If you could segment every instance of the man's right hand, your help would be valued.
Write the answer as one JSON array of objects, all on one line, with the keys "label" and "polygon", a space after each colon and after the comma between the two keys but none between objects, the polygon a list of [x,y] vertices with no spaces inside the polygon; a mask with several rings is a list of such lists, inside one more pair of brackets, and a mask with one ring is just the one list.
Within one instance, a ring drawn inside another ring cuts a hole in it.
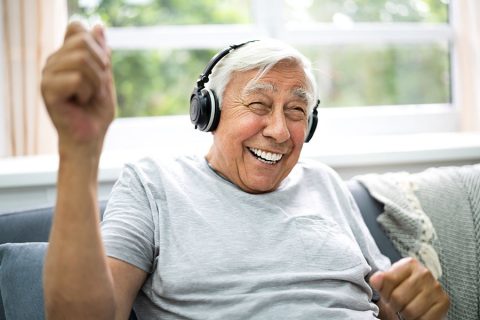
[{"label": "man's right hand", "polygon": [[99,157],[107,129],[114,117],[116,101],[115,92],[110,60],[110,51],[106,44],[103,27],[97,26],[89,32],[80,22],[72,22],[67,29],[64,44],[60,49],[50,56],[44,68],[41,86],[42,92],[47,109],[59,135],[59,145],[60,153],[82,151]]}]

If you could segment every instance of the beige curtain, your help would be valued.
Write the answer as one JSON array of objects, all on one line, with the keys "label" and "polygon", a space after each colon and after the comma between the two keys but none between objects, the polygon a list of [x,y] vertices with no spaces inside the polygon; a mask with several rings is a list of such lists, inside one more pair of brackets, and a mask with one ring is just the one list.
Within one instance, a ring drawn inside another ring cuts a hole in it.
[{"label": "beige curtain", "polygon": [[61,44],[67,21],[67,9],[66,0],[2,0],[2,15],[1,20],[3,33],[0,37],[4,41],[2,45],[5,65],[3,75],[4,97],[0,97],[0,108],[3,108],[4,123],[5,156],[20,156],[55,152],[57,143],[54,129],[44,107],[40,92],[41,70],[49,54]]},{"label": "beige curtain", "polygon": [[458,86],[456,91],[458,96],[455,99],[461,109],[462,131],[480,131],[480,0],[453,0],[454,9],[455,33],[456,57],[458,69],[455,75],[455,85]]}]

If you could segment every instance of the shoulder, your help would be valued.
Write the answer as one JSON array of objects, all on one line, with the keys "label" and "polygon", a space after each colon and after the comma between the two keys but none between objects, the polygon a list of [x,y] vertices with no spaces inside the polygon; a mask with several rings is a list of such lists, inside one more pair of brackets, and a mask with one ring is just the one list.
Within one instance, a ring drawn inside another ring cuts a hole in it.
[{"label": "shoulder", "polygon": [[128,170],[136,172],[138,174],[149,176],[153,176],[171,173],[175,174],[184,171],[201,169],[204,161],[202,158],[196,155],[189,156],[165,157],[144,157],[134,162],[126,163],[123,170]]},{"label": "shoulder", "polygon": [[324,195],[329,194],[333,197],[338,198],[348,198],[349,192],[345,182],[335,170],[320,161],[312,159],[301,159],[292,172],[292,180],[307,187],[314,192],[320,193]]},{"label": "shoulder", "polygon": [[201,157],[195,155],[191,156],[163,157],[145,157],[135,161],[126,163],[123,167],[118,178],[118,181],[124,184],[139,184],[145,186],[152,186],[161,184],[170,180],[180,180],[184,177],[193,176],[197,176],[199,172],[205,171],[204,167],[205,165],[205,160]]},{"label": "shoulder", "polygon": [[307,158],[301,158],[296,165],[303,168],[317,171],[334,172],[334,170],[330,167],[324,163],[318,160]]},{"label": "shoulder", "polygon": [[303,175],[304,178],[313,177],[317,179],[327,180],[331,180],[335,182],[339,182],[342,180],[336,171],[327,165],[318,160],[310,159],[300,159],[297,164],[294,170],[299,174]]}]

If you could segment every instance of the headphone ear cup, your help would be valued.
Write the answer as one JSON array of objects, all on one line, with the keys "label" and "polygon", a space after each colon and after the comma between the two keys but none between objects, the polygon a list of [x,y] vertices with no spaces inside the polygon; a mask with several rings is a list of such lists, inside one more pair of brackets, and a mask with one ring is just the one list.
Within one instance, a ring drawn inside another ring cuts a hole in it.
[{"label": "headphone ear cup", "polygon": [[202,127],[204,127],[205,118],[204,113],[204,108],[201,106],[205,103],[203,100],[201,92],[196,88],[195,88],[192,93],[190,99],[190,119],[195,128],[201,130]]},{"label": "headphone ear cup", "polygon": [[316,109],[315,109],[310,116],[308,120],[308,131],[305,140],[306,144],[307,143],[310,141],[314,134],[317,126],[318,120]]},{"label": "headphone ear cup", "polygon": [[203,89],[202,91],[207,97],[207,99],[209,107],[209,116],[210,114],[209,120],[209,124],[206,129],[205,131],[214,131],[217,127],[220,120],[220,116],[221,112],[220,107],[218,100],[214,91],[209,89]]},{"label": "headphone ear cup", "polygon": [[205,89],[199,90],[195,88],[191,95],[190,102],[190,117],[191,121],[195,126],[195,128],[206,132],[215,130],[218,124],[220,117],[220,110],[219,106],[218,101],[215,94],[212,90]]}]

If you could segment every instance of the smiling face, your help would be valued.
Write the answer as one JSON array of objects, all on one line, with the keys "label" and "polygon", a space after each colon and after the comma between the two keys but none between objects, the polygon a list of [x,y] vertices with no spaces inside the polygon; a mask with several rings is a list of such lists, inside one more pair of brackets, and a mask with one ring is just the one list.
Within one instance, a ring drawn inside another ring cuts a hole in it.
[{"label": "smiling face", "polygon": [[259,70],[254,70],[233,73],[231,79],[227,85],[223,95],[221,116],[219,124],[214,133],[214,141],[206,158],[215,170],[243,190],[250,193],[262,193],[275,190],[294,167],[298,160],[306,134],[308,113],[307,86],[303,69],[294,62],[280,61],[260,78],[255,80]]}]

